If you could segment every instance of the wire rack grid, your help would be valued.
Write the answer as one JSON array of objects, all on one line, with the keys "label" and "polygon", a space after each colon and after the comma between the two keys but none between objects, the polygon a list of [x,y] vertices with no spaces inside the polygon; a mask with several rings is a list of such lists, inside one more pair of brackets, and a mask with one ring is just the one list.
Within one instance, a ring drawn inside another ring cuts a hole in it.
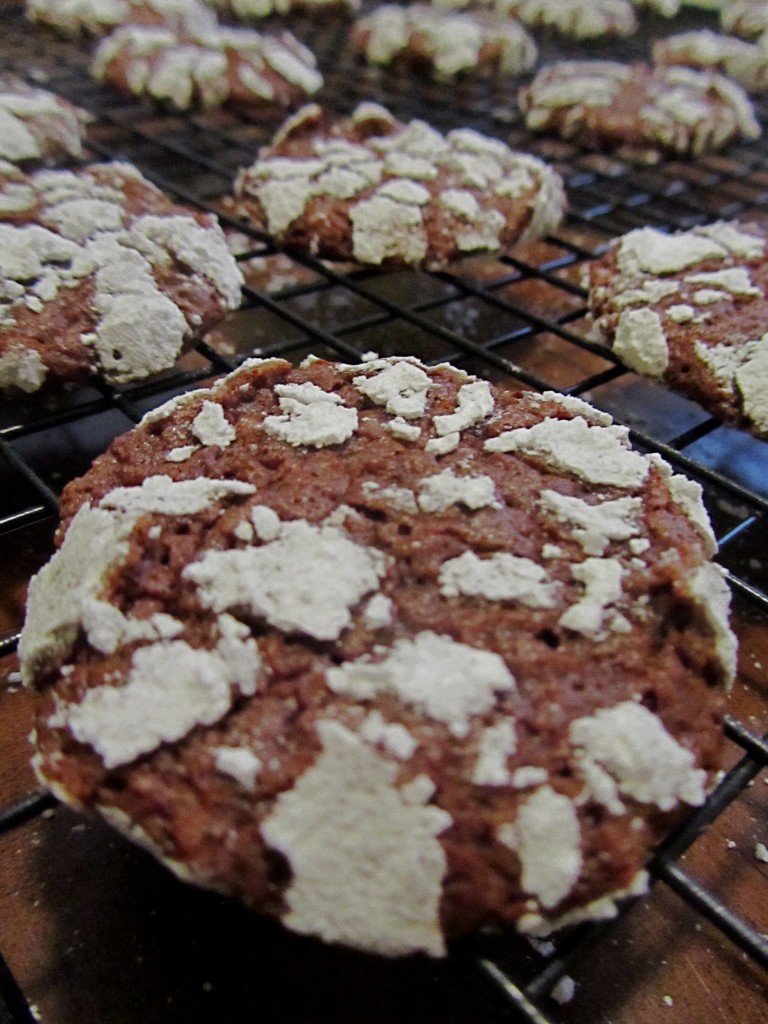
[{"label": "wire rack grid", "polygon": [[[448,273],[378,272],[326,264],[280,252],[267,238],[222,216],[247,278],[243,307],[170,371],[149,382],[116,388],[98,385],[33,401],[5,402],[0,409],[0,556],[25,551],[30,572],[47,557],[60,489],[150,408],[235,366],[248,355],[282,356],[296,362],[309,353],[356,362],[366,352],[414,354],[428,362],[449,361],[505,387],[551,389],[586,398],[630,427],[634,444],[643,450],[659,452],[679,470],[701,482],[741,619],[759,627],[768,625],[764,561],[768,504],[768,445],[712,420],[699,406],[625,370],[609,351],[591,341],[581,272],[609,239],[636,226],[650,224],[672,230],[723,218],[768,219],[768,141],[764,140],[692,163],[670,159],[649,168],[526,135],[514,110],[514,82],[484,77],[449,87],[420,80],[405,71],[364,69],[348,52],[344,22],[298,20],[294,31],[315,50],[326,80],[322,101],[342,114],[364,98],[385,103],[402,119],[420,115],[442,129],[467,124],[553,161],[567,183],[570,213],[561,230],[546,240],[521,247],[510,256],[475,262]],[[128,159],[177,199],[214,212],[237,171],[270,136],[279,118],[251,120],[220,111],[182,116],[162,113],[116,96],[89,79],[87,46],[54,38],[25,24],[19,13],[4,12],[0,29],[4,64],[90,110],[89,148],[93,159]],[[768,762],[767,739],[735,712],[726,719],[731,765],[707,801],[656,853],[650,865],[651,876],[761,968],[768,967],[768,943],[750,913],[733,906],[681,863],[686,851],[740,800]],[[569,1017],[546,998],[612,926],[604,923],[581,925],[553,944],[521,955],[516,940],[503,936],[460,944],[453,957],[472,964],[468,986],[488,984],[496,999],[488,1019],[518,1018],[535,1024]],[[43,793],[27,791],[0,805],[0,840],[50,815],[57,801]],[[36,1015],[4,958],[0,926],[0,1024],[28,1024]],[[646,57],[649,37],[668,32],[667,24],[648,17],[639,36],[611,47],[611,56]],[[576,48],[549,39],[542,42],[542,57],[574,56]],[[17,636],[14,630],[0,640],[0,656],[12,665]],[[9,588],[25,583],[25,569]],[[701,24],[699,15],[678,26]],[[765,124],[768,106],[757,110]]]}]

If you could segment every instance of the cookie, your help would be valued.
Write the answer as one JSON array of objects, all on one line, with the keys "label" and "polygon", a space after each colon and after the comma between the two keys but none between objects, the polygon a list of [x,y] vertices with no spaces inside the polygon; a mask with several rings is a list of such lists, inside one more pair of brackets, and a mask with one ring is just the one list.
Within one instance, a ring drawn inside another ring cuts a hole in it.
[{"label": "cookie", "polygon": [[637,30],[637,20],[631,3],[627,0],[559,0],[555,4],[549,0],[498,0],[496,8],[519,19],[526,26],[537,29],[551,29],[563,35],[580,40],[608,37],[623,37],[631,35]]},{"label": "cookie", "polygon": [[388,4],[375,8],[372,12],[355,23],[350,34],[351,49],[373,64],[387,65],[395,61],[404,62],[420,70],[428,68],[438,80],[450,78],[458,74],[472,71],[505,74],[518,74],[531,69],[536,62],[537,50],[531,37],[517,21],[481,13],[473,14],[449,13],[421,3],[404,7]]},{"label": "cookie", "polygon": [[564,61],[543,67],[531,84],[520,92],[519,101],[527,126],[533,131],[554,134],[587,147],[616,150],[630,158],[651,161],[657,160],[665,153],[694,156],[721,149],[731,142],[758,138],[761,132],[751,102],[739,85],[722,75],[680,67],[660,67],[652,69],[642,64],[626,65],[611,61]]},{"label": "cookie", "polygon": [[757,224],[720,223],[669,236],[649,227],[632,231],[615,242],[605,256],[590,265],[590,305],[599,331],[623,362],[641,374],[662,380],[697,401],[714,416],[768,438],[768,232]]},{"label": "cookie", "polygon": [[734,0],[721,8],[720,15],[720,21],[725,31],[750,40],[756,39],[763,35],[768,29],[768,0]]},{"label": "cookie", "polygon": [[182,38],[170,29],[136,26],[128,26],[117,30],[101,42],[94,56],[92,74],[97,81],[106,82],[124,94],[140,96],[175,110],[209,109],[223,105],[239,109],[262,109],[266,106],[291,107],[299,105],[320,88],[323,80],[311,51],[300,43],[288,32],[267,36],[248,29],[222,28]]},{"label": "cookie", "polygon": [[244,20],[264,18],[274,15],[302,14],[314,17],[328,15],[336,15],[355,14],[360,8],[360,0],[208,0],[211,6],[228,16]]},{"label": "cookie", "polygon": [[729,76],[750,93],[764,92],[768,86],[768,51],[761,46],[735,37],[720,34],[704,29],[689,32],[654,41],[652,49],[653,60],[656,65],[667,66],[685,66],[697,69],[720,72]]},{"label": "cookie", "polygon": [[39,164],[52,165],[79,158],[83,155],[82,143],[84,130],[89,118],[86,112],[45,89],[32,86],[13,74],[0,74],[0,159],[24,166]]},{"label": "cookie", "polygon": [[308,105],[287,121],[253,165],[239,172],[234,190],[242,215],[288,248],[331,260],[350,260],[367,265],[441,267],[463,256],[509,249],[516,241],[545,235],[559,224],[565,204],[563,185],[557,174],[537,158],[511,151],[505,144],[468,129],[453,130],[444,136],[423,121],[398,122],[383,106],[364,102],[348,118],[333,122],[317,105]]},{"label": "cookie", "polygon": [[23,680],[43,692],[37,715],[35,768],[42,782],[67,803],[95,809],[185,878],[239,898],[300,932],[379,954],[444,953],[446,940],[488,924],[539,934],[580,919],[613,916],[617,897],[644,889],[646,856],[664,832],[704,796],[720,743],[721,687],[733,675],[735,647],[727,622],[728,587],[708,557],[715,547],[697,485],[674,474],[662,460],[630,451],[624,430],[584,403],[558,395],[503,392],[446,365],[431,369],[408,357],[339,366],[312,359],[296,370],[280,359],[251,361],[210,389],[178,397],[150,414],[64,492],[59,552],[32,582],[20,650]]},{"label": "cookie", "polygon": [[10,165],[0,165],[0,390],[31,393],[44,386],[78,383],[102,379],[114,384],[142,378],[171,366],[184,347],[240,303],[241,276],[214,216],[193,212],[170,201],[128,163],[97,164],[78,171],[40,171],[26,177]]},{"label": "cookie", "polygon": [[64,36],[102,36],[125,24],[164,26],[177,31],[202,31],[216,27],[216,16],[199,0],[27,0],[26,15],[29,20],[53,29]]}]

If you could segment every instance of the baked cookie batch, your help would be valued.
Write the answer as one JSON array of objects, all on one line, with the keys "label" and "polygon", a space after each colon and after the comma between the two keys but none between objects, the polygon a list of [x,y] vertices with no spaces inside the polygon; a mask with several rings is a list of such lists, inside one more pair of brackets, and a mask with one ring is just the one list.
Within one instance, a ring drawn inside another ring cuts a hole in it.
[{"label": "baked cookie batch", "polygon": [[[702,804],[718,766],[724,693],[736,673],[736,642],[728,624],[729,594],[698,485],[629,446],[627,430],[579,399],[501,390],[452,366],[369,355],[358,365],[253,358],[209,388],[188,392],[153,410],[63,491],[56,555],[32,580],[19,651],[23,681],[40,692],[33,764],[42,783],[75,808],[93,809],[187,880],[237,897],[301,933],[382,955],[443,954],[450,939],[490,925],[541,936],[570,923],[613,916],[619,899],[645,891],[648,854],[690,808]],[[379,103],[350,101],[346,117],[323,108],[323,77],[312,52],[290,32],[292,14],[337,19],[341,38],[380,75],[427,75],[443,83],[493,75],[529,129],[639,161],[697,157],[761,134],[748,93],[766,88],[765,5],[735,1],[721,15],[726,35],[699,31],[657,40],[650,65],[581,58],[545,65],[524,85],[537,60],[536,34],[581,41],[634,34],[644,9],[674,19],[678,0],[442,2],[361,9],[356,0],[27,0],[29,21],[92,47],[94,79],[167,112],[228,108],[253,119],[281,109],[288,115],[270,143],[234,175],[226,210],[291,253],[367,267],[438,270],[556,232],[567,207],[563,180],[545,161],[460,125],[444,133],[422,120],[402,121]],[[0,80],[0,389],[2,400],[84,382],[110,387],[159,373],[240,302],[243,278],[216,218],[175,204],[127,163],[87,164],[87,114],[46,91],[5,75]],[[759,224],[718,222],[668,236],[649,226],[625,234],[589,265],[589,305],[599,337],[626,366],[681,391],[727,422],[768,437],[768,232]],[[275,15],[284,21],[264,34],[253,24]]]}]

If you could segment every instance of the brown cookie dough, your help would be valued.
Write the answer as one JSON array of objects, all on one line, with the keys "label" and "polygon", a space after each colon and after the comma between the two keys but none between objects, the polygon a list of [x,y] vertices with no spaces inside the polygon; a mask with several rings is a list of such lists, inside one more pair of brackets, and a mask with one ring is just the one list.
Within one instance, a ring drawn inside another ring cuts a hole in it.
[{"label": "brown cookie dough", "polygon": [[630,451],[624,430],[584,403],[558,395],[503,392],[446,365],[430,369],[411,358],[342,366],[311,360],[298,369],[275,359],[251,361],[209,390],[183,395],[151,413],[64,493],[59,552],[32,582],[20,651],[24,681],[40,690],[35,771],[61,799],[94,808],[188,879],[237,897],[304,933],[386,955],[444,952],[446,939],[485,925],[512,926],[535,935],[579,919],[613,916],[617,897],[644,889],[646,856],[665,831],[703,798],[720,743],[721,688],[734,672],[735,646],[727,622],[729,592],[719,569],[707,560],[715,547],[698,488],[658,459]]},{"label": "brown cookie dough", "polygon": [[423,121],[398,122],[383,106],[364,102],[348,118],[333,122],[316,104],[303,108],[281,128],[270,146],[262,150],[256,163],[240,172],[234,189],[243,215],[289,248],[331,260],[351,260],[368,265],[442,267],[454,260],[475,254],[509,249],[516,241],[546,235],[559,224],[566,201],[559,176],[536,157],[511,151],[504,143],[468,129],[453,130],[444,136]]},{"label": "brown cookie dough", "polygon": [[45,89],[32,86],[16,75],[0,73],[0,160],[26,166],[38,164],[53,165],[83,156],[82,142],[84,129],[90,117],[86,112]]},{"label": "brown cookie dough", "polygon": [[720,223],[669,236],[649,227],[632,231],[615,242],[607,254],[590,266],[590,303],[598,330],[626,364],[642,374],[660,379],[699,402],[704,408],[726,421],[768,438],[768,232],[757,224]]},{"label": "brown cookie dough", "polygon": [[404,62],[420,70],[428,67],[438,79],[447,79],[464,72],[490,72],[502,74],[517,74],[530,70],[536,61],[537,49],[531,37],[517,21],[480,12],[474,14],[445,12],[423,3],[404,7],[388,3],[378,7],[355,23],[350,34],[351,48],[370,63],[385,65],[395,62]]},{"label": "brown cookie dough", "polygon": [[720,149],[733,141],[758,138],[761,132],[750,101],[739,85],[722,75],[680,67],[661,67],[652,69],[642,64],[626,65],[611,61],[564,61],[543,67],[529,86],[521,90],[518,99],[528,127],[533,131],[557,135],[588,147],[616,150],[630,158],[651,161],[658,160],[664,152],[694,156]]},{"label": "brown cookie dough", "polygon": [[248,29],[222,28],[181,38],[170,29],[136,26],[129,26],[117,30],[101,42],[94,57],[92,72],[97,81],[106,82],[125,94],[141,96],[176,110],[207,109],[223,105],[241,109],[275,106],[288,108],[299,105],[320,88],[323,79],[316,67],[314,55],[288,32],[266,36]]},{"label": "brown cookie dough", "polygon": [[26,177],[9,165],[0,165],[0,390],[31,393],[46,385],[80,383],[99,378],[115,383],[139,379],[171,366],[186,344],[239,304],[241,275],[215,218],[174,204],[128,163],[94,165],[78,171],[40,171]]},{"label": "brown cookie dough", "polygon": [[631,35],[637,30],[637,21],[632,4],[627,0],[558,0],[554,3],[549,0],[497,0],[496,8],[515,17],[529,27],[537,29],[552,29],[562,35],[581,40],[609,37],[623,37]]},{"label": "brown cookie dough", "polygon": [[751,43],[735,37],[719,34],[707,29],[703,29],[656,40],[653,44],[652,53],[654,64],[664,66],[684,66],[702,70],[721,72],[729,76],[741,85],[747,92],[754,93],[764,92],[768,87],[768,51],[760,45]]},{"label": "brown cookie dough", "polygon": [[131,24],[151,26],[164,26],[177,31],[190,31],[211,29],[216,27],[216,17],[201,0],[27,0],[26,9],[27,18],[33,22],[47,26],[66,36],[88,35],[93,36],[105,35],[120,26]]}]

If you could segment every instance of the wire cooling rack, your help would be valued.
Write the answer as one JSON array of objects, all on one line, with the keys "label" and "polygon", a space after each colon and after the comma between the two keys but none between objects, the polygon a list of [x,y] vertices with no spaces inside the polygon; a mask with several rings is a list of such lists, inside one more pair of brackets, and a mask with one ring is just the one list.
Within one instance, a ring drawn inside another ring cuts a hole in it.
[{"label": "wire cooling rack", "polygon": [[[32,551],[30,572],[46,558],[59,490],[150,408],[235,366],[248,355],[282,356],[296,362],[310,353],[354,362],[371,349],[383,355],[414,354],[428,362],[448,360],[505,387],[551,389],[586,398],[631,428],[633,441],[642,450],[660,452],[675,468],[701,482],[737,605],[756,628],[768,627],[765,553],[768,503],[768,445],[720,424],[693,403],[625,370],[610,352],[590,341],[581,271],[609,239],[641,224],[676,229],[725,218],[768,220],[768,139],[693,163],[671,160],[646,168],[527,135],[514,108],[514,82],[486,77],[449,87],[432,84],[405,72],[365,69],[347,52],[345,22],[299,20],[290,26],[316,53],[327,82],[321,100],[341,114],[363,99],[385,102],[400,118],[423,117],[443,129],[465,124],[530,150],[554,163],[567,182],[570,212],[563,228],[545,241],[521,247],[510,257],[471,263],[452,273],[381,272],[329,265],[279,252],[266,237],[223,218],[247,277],[243,307],[169,372],[150,382],[116,388],[96,385],[60,395],[0,405],[0,543],[3,551]],[[89,80],[87,46],[57,39],[25,24],[20,14],[7,11],[0,16],[0,49],[4,65],[80,104],[93,114],[88,146],[93,159],[126,158],[177,199],[214,212],[236,173],[269,138],[280,117],[247,120],[222,111],[184,116],[164,114],[116,96]],[[653,856],[651,875],[746,956],[755,969],[768,968],[768,943],[749,913],[700,881],[681,861],[687,850],[747,794],[752,781],[768,766],[768,741],[734,714],[725,721],[731,766],[707,801]],[[546,998],[612,925],[583,924],[555,942],[521,952],[517,937],[495,936],[460,944],[452,959],[471,964],[469,997],[483,1003],[465,1019],[519,1019],[536,1024],[570,1018]],[[0,839],[46,818],[57,804],[52,796],[32,791],[0,807]],[[38,1016],[4,958],[0,937],[0,1024],[28,1024]],[[670,32],[669,24],[647,16],[641,33],[627,41],[589,48],[593,56],[647,58],[649,38]],[[549,39],[541,45],[543,58],[583,55],[583,50]],[[18,638],[14,631],[0,639],[0,658],[12,658]],[[707,16],[686,16],[674,30],[700,26]],[[165,1020],[159,1007],[134,1019]],[[487,1011],[485,988],[501,998]],[[765,874],[755,900],[766,902]]]}]

